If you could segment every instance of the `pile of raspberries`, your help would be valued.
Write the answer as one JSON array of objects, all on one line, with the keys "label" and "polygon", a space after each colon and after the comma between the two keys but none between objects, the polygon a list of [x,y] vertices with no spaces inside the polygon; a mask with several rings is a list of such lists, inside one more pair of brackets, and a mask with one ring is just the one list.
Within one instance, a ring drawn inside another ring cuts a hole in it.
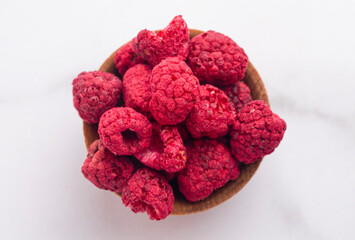
[{"label": "pile of raspberries", "polygon": [[181,16],[176,16],[166,28],[157,33],[146,29],[139,32],[137,36],[118,50],[114,58],[119,75],[97,71],[80,73],[73,81],[73,102],[81,118],[88,123],[97,124],[100,138],[92,143],[82,168],[83,175],[97,187],[121,194],[124,205],[129,206],[133,212],[147,212],[151,219],[158,220],[164,219],[173,211],[174,195],[171,182],[177,183],[179,190],[188,201],[195,202],[205,199],[215,190],[224,186],[228,181],[237,179],[240,173],[240,165],[250,164],[273,152],[282,139],[286,128],[286,122],[272,112],[266,103],[260,100],[253,100],[249,88],[243,81],[248,62],[248,58],[243,49],[230,38],[216,31],[208,31],[189,39],[189,29]]}]

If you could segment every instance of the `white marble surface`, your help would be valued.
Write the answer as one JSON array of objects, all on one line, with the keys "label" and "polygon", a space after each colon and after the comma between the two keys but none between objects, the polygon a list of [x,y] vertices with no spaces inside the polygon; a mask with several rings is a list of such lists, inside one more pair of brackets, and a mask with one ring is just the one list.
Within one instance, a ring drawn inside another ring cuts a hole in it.
[{"label": "white marble surface", "polygon": [[[353,0],[249,1],[180,1],[173,3],[162,1],[29,1],[1,0],[0,5],[0,86],[1,134],[0,144],[1,156],[0,181],[1,190],[0,205],[0,225],[1,239],[227,239],[355,239],[354,227],[355,219],[355,105],[353,95],[355,89],[354,4]],[[269,94],[273,110],[287,121],[288,128],[283,141],[277,150],[265,159],[256,175],[240,193],[225,203],[209,211],[187,216],[171,216],[160,222],[150,221],[145,214],[132,214],[114,194],[96,189],[81,175],[80,168],[86,154],[82,132],[82,123],[72,105],[70,81],[82,70],[95,70],[113,50],[130,39],[142,28],[158,29],[164,27],[176,14],[182,14],[190,27],[204,30],[213,29],[229,35],[243,47],[262,76]]]}]

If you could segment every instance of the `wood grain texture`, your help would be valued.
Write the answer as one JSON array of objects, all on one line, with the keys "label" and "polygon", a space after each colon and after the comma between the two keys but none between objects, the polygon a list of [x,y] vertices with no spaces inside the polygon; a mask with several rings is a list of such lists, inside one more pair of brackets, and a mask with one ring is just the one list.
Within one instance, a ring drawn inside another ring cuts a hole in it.
[{"label": "wood grain texture", "polygon": [[[173,215],[181,215],[194,213],[204,211],[220,204],[232,197],[244,187],[252,177],[257,170],[262,160],[249,165],[245,165],[240,169],[241,171],[240,176],[235,180],[228,183],[223,187],[215,191],[207,198],[201,201],[193,203],[187,201],[177,189],[176,181],[172,183],[175,197]],[[259,74],[250,61],[249,61],[243,81],[249,86],[252,96],[254,100],[263,100],[270,106],[266,90]],[[97,124],[89,124],[84,121],[83,126],[86,147],[88,148],[93,141],[99,138],[97,131]],[[114,64],[114,57],[116,50],[102,65],[99,70],[116,74],[118,74]],[[199,30],[190,29],[190,38],[191,38],[203,32]]]}]

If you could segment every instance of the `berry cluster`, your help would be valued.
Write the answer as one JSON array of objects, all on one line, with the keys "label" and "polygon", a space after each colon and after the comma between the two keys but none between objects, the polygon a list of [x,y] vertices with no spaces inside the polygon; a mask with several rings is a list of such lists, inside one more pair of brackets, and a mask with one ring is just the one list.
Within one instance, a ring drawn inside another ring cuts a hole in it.
[{"label": "berry cluster", "polygon": [[195,202],[207,198],[211,193],[239,176],[241,165],[254,163],[273,151],[279,144],[286,129],[286,123],[277,115],[272,112],[265,102],[258,100],[253,100],[249,88],[243,81],[248,62],[248,58],[243,49],[227,36],[213,31],[208,31],[189,40],[189,30],[181,16],[176,16],[166,28],[156,33],[147,29],[140,31],[136,37],[117,51],[114,58],[114,63],[123,81],[113,74],[97,71],[80,73],[73,81],[73,99],[74,105],[82,119],[91,124],[98,124],[99,140],[94,141],[89,148],[87,157],[82,168],[83,175],[97,187],[122,194],[122,202],[134,212],[147,212],[151,219],[158,220],[166,218],[173,210],[174,196],[170,181],[175,179],[179,190],[188,201]]}]

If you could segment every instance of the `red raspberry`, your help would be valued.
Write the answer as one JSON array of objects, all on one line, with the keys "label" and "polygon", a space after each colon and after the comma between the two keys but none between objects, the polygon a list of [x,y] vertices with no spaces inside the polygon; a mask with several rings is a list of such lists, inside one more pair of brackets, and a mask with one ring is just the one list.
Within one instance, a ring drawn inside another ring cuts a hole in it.
[{"label": "red raspberry", "polygon": [[137,112],[131,108],[125,107],[117,107],[109,110],[104,113],[101,118],[99,123],[98,132],[103,143],[110,151],[117,155],[132,155],[149,147],[151,142],[152,134],[152,126],[148,119],[143,115]]},{"label": "red raspberry", "polygon": [[181,170],[185,167],[186,160],[187,158],[186,149],[181,138],[178,130],[176,126],[168,126],[170,125],[161,126],[156,121],[153,125],[153,137],[152,142],[150,147],[144,151],[135,154],[135,157],[140,161],[147,166],[152,168],[156,170],[163,170],[169,173],[173,173],[177,172]]},{"label": "red raspberry", "polygon": [[164,59],[168,57],[172,57],[176,56],[185,61],[188,53],[189,31],[186,24],[181,15],[175,17],[169,24],[166,28],[158,32],[158,34],[152,31],[147,30],[143,30],[138,33],[137,37],[132,40],[133,44],[133,50],[139,55],[149,62],[153,66],[160,63]]},{"label": "red raspberry", "polygon": [[151,98],[151,89],[150,78],[152,69],[148,65],[138,64],[133,67],[129,69],[126,73],[123,78],[123,96],[126,107],[130,107],[143,114],[149,118],[151,117],[149,110],[149,102]]},{"label": "red raspberry", "polygon": [[240,111],[242,107],[253,100],[250,91],[249,87],[242,81],[238,81],[232,86],[221,88],[227,96],[230,102],[236,111],[236,113]]},{"label": "red raspberry", "polygon": [[132,41],[131,41],[121,47],[116,53],[114,57],[114,62],[117,69],[119,73],[123,76],[125,76],[124,75],[128,69],[140,63],[145,63],[145,60],[141,57],[135,54],[132,47]]},{"label": "red raspberry", "polygon": [[211,138],[217,138],[225,135],[229,132],[229,127],[233,122],[235,118],[235,112],[226,95],[221,90],[216,87],[207,84],[199,87],[200,93],[200,101],[193,108],[191,112],[186,121],[186,126],[189,131],[194,138],[200,138],[204,136]]},{"label": "red raspberry", "polygon": [[199,83],[197,78],[192,73],[191,69],[186,64],[186,63],[175,57],[176,58],[167,58],[153,68],[151,79],[151,84],[152,98],[149,105],[150,111],[154,118],[162,125],[174,125],[183,121],[187,116],[198,99],[199,101],[199,93],[198,89]]},{"label": "red raspberry", "polygon": [[219,86],[231,85],[244,78],[244,74],[248,63],[248,58],[243,49],[236,44],[232,39],[220,33],[213,31],[209,31],[196,36],[190,41],[189,48],[189,54],[187,60],[189,65],[194,73],[202,83],[207,83]]},{"label": "red raspberry", "polygon": [[119,99],[122,87],[122,83],[119,78],[114,75],[110,73],[95,71],[91,72],[83,72],[78,75],[72,82],[73,88],[72,92],[73,94],[73,100],[74,106],[79,113],[80,117],[85,121],[89,123],[98,123],[101,116],[105,111],[115,106]]},{"label": "red raspberry", "polygon": [[101,140],[95,140],[90,146],[88,150],[87,158],[84,163],[82,167],[82,172],[86,178],[90,181],[97,187],[101,189],[108,190],[116,192],[122,192],[123,187],[127,184],[128,179],[130,178],[134,171],[134,166],[132,162],[127,158],[123,156],[118,157],[111,153],[101,142]]},{"label": "red raspberry", "polygon": [[258,100],[249,103],[241,109],[241,110],[237,115],[236,121],[234,123],[230,134],[231,138],[230,142],[233,155],[239,161],[248,164],[255,162],[266,155],[272,153],[279,144],[283,137],[286,127],[286,123],[277,115],[273,113],[264,101]]},{"label": "red raspberry", "polygon": [[143,169],[140,169],[132,176],[128,182],[127,186],[123,189],[122,196],[122,200],[125,205],[130,207],[134,213],[147,211],[147,213],[152,220],[160,220],[166,218],[173,210],[174,197],[172,188],[164,177],[156,172],[147,168]]},{"label": "red raspberry", "polygon": [[178,176],[178,183],[180,191],[188,201],[194,202],[205,199],[207,197],[215,190],[225,185],[230,180],[236,179],[240,174],[237,161],[232,156],[229,149],[223,144],[215,140],[203,139],[198,139],[193,142],[193,146],[188,146],[188,160],[183,171],[180,172]]}]

